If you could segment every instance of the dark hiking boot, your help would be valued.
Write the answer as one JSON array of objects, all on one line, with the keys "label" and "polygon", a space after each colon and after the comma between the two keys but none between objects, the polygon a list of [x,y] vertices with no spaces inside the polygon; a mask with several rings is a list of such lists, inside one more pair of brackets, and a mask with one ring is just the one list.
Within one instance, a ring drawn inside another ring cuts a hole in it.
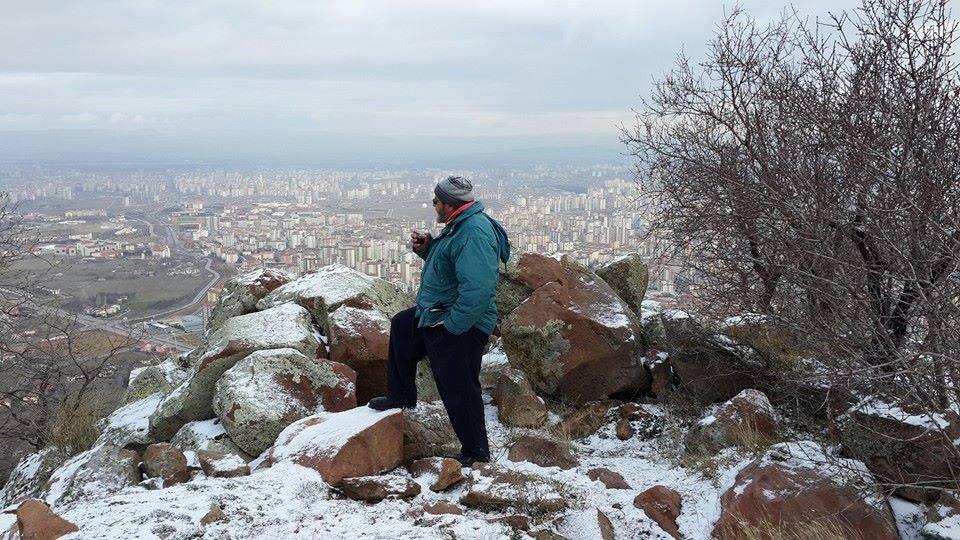
[{"label": "dark hiking boot", "polygon": [[414,408],[417,403],[403,403],[392,399],[387,396],[379,396],[371,399],[368,403],[368,407],[380,411],[382,411],[394,408]]}]

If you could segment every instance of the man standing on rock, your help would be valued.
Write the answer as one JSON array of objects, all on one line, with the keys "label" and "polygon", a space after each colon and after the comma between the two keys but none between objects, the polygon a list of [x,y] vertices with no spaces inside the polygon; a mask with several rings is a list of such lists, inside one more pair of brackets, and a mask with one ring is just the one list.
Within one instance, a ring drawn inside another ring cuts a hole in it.
[{"label": "man standing on rock", "polygon": [[490,460],[479,375],[484,348],[496,324],[495,290],[499,278],[498,265],[509,260],[510,248],[506,233],[500,224],[485,214],[483,203],[474,200],[472,182],[461,177],[450,176],[439,182],[434,189],[433,205],[439,222],[446,224],[437,237],[416,232],[411,234],[412,248],[425,261],[415,307],[396,313],[391,322],[388,367],[388,395],[371,399],[368,405],[378,410],[400,407],[415,407],[417,398],[415,380],[417,361],[428,355],[439,393],[461,445],[461,452],[453,457],[466,466]]}]

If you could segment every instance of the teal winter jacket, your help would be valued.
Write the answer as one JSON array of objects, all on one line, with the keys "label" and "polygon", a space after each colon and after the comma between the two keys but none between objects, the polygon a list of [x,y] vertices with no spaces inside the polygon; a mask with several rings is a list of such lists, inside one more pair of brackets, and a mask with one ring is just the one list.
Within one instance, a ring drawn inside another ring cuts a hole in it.
[{"label": "teal winter jacket", "polygon": [[440,233],[429,245],[427,251],[418,253],[425,260],[415,312],[419,320],[419,327],[433,326],[442,321],[447,331],[458,336],[474,326],[488,334],[494,330],[497,318],[495,291],[499,277],[499,262],[507,263],[510,255],[510,247],[506,232],[501,225],[484,213],[484,206],[478,201],[445,226]]}]

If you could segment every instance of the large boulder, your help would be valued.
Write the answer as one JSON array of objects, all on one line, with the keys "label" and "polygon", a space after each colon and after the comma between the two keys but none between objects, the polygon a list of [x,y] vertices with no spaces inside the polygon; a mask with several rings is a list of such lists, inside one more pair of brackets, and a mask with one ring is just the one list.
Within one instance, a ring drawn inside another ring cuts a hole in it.
[{"label": "large boulder", "polygon": [[216,382],[224,373],[242,359],[254,351],[270,349],[289,348],[295,349],[310,358],[314,358],[320,342],[315,334],[309,312],[297,304],[287,303],[263,311],[231,318],[213,332],[208,344],[188,379],[166,396],[150,419],[150,435],[157,440],[168,440],[185,424],[192,421],[208,419],[214,416],[212,405]]},{"label": "large boulder", "polygon": [[638,316],[642,311],[642,304],[649,280],[649,270],[647,265],[639,254],[634,253],[603,266],[596,271],[597,275],[604,280]]},{"label": "large boulder", "polygon": [[477,463],[466,474],[466,486],[459,502],[467,506],[489,510],[511,507],[534,514],[556,512],[566,507],[566,498],[559,483],[535,474],[511,469],[497,464]]},{"label": "large boulder", "polygon": [[325,482],[335,485],[345,478],[374,475],[393,469],[401,463],[403,456],[403,417],[399,409],[379,412],[367,407],[359,407],[348,411],[333,413],[324,412],[300,420],[290,425],[277,437],[276,444],[267,452],[264,462],[265,466],[283,462],[291,462],[318,471]]},{"label": "large boulder", "polygon": [[417,459],[448,454],[459,451],[460,444],[447,415],[445,408],[441,402],[418,402],[415,408],[403,409],[403,440],[404,462],[412,461]]},{"label": "large boulder", "polygon": [[288,302],[296,302],[310,311],[326,334],[330,336],[328,315],[343,305],[356,308],[377,310],[389,318],[398,312],[411,307],[413,303],[409,295],[394,284],[382,279],[372,277],[339,264],[333,264],[284,285],[273,291],[257,303],[258,309],[264,309]]},{"label": "large boulder", "polygon": [[129,373],[129,381],[122,400],[123,404],[135,402],[157,393],[166,394],[185,380],[189,375],[189,371],[177,362],[175,358],[167,358],[158,364],[134,369]]},{"label": "large boulder", "polygon": [[117,409],[106,418],[97,422],[101,433],[94,445],[109,445],[122,448],[128,447],[137,451],[141,451],[156,440],[149,435],[149,419],[158,407],[162,399],[162,395],[157,393],[135,402],[129,403]]},{"label": "large boulder", "polygon": [[339,412],[356,407],[355,381],[356,376],[350,368],[339,363],[307,357],[297,350],[287,348],[256,351],[247,356],[225,372],[216,384],[213,408],[233,442],[250,455],[259,455],[272,445],[282,430],[295,421],[321,411]]},{"label": "large boulder", "polygon": [[89,450],[75,456],[66,462],[52,474],[43,492],[43,499],[52,506],[66,504],[79,500],[87,500],[112,495],[127,487],[137,485],[142,478],[138,465],[141,456],[135,451],[105,444],[96,446]]},{"label": "large boulder", "polygon": [[925,411],[905,405],[888,402],[875,398],[860,401],[838,420],[836,432],[846,455],[865,462],[867,466],[880,480],[897,486],[895,492],[902,497],[915,501],[929,503],[936,501],[941,489],[957,489],[957,473],[960,469],[960,417],[954,411]]},{"label": "large boulder", "polygon": [[503,321],[512,311],[530,297],[533,289],[523,281],[519,279],[519,271],[518,262],[524,255],[515,252],[505,265],[501,265],[499,271],[499,279],[495,293],[495,301],[498,312],[498,323]]},{"label": "large boulder", "polygon": [[501,325],[503,344],[512,366],[524,371],[538,392],[568,401],[581,402],[606,398],[614,395],[641,395],[649,391],[650,377],[643,364],[644,345],[640,323],[636,316],[611,288],[593,273],[564,256],[560,260],[533,254],[524,254],[518,264],[517,279],[533,290],[531,296],[511,312]]},{"label": "large boulder", "polygon": [[212,311],[207,324],[208,329],[215,329],[228,319],[233,317],[250,313],[256,310],[257,302],[272,291],[293,280],[294,276],[282,270],[267,268],[260,268],[239,275],[230,279],[224,284],[217,302]]},{"label": "large boulder", "polygon": [[665,335],[663,347],[668,354],[673,371],[682,388],[703,402],[715,402],[730,399],[743,390],[760,386],[767,365],[761,355],[749,346],[738,344],[725,335],[710,332],[683,311],[669,310],[661,314]]},{"label": "large boulder", "polygon": [[0,493],[0,509],[13,503],[22,500],[39,496],[44,486],[54,471],[58,468],[67,460],[68,456],[64,451],[56,447],[48,447],[27,455],[20,459],[12,471],[3,489]]},{"label": "large boulder", "polygon": [[511,368],[503,368],[500,373],[499,380],[493,394],[493,399],[498,408],[498,417],[503,424],[514,427],[537,428],[543,425],[547,418],[548,412],[543,399],[536,395],[523,371]]},{"label": "large boulder", "polygon": [[376,310],[356,308],[344,305],[329,314],[330,359],[351,367],[357,374],[356,398],[358,403],[364,404],[374,397],[387,395],[387,362],[389,347],[390,320],[382,313]]},{"label": "large boulder", "polygon": [[42,501],[35,499],[30,499],[19,504],[16,510],[17,526],[19,538],[23,540],[52,540],[79,530],[77,526],[56,514]]},{"label": "large boulder", "polygon": [[804,537],[810,534],[814,526],[841,531],[845,538],[880,540],[899,538],[895,521],[887,500],[862,462],[828,456],[819,444],[811,441],[773,445],[768,451],[737,474],[735,484],[721,496],[721,515],[712,534],[720,540],[744,538],[745,530],[752,528],[754,533],[772,528],[786,537]]},{"label": "large boulder", "polygon": [[252,461],[253,457],[245,452],[231,440],[226,431],[221,420],[217,418],[207,420],[191,422],[183,426],[169,442],[185,452],[197,454],[201,451],[206,451],[237,455],[246,462]]},{"label": "large boulder", "polygon": [[693,453],[715,453],[727,446],[750,446],[760,442],[773,440],[779,432],[779,418],[765,394],[755,389],[746,389],[722,404],[711,414],[704,417],[689,429],[684,439],[685,451]]},{"label": "large boulder", "polygon": [[157,478],[161,480],[164,488],[172,485],[189,481],[191,477],[186,457],[180,449],[168,443],[156,443],[148,446],[143,454],[141,468],[147,478]]}]

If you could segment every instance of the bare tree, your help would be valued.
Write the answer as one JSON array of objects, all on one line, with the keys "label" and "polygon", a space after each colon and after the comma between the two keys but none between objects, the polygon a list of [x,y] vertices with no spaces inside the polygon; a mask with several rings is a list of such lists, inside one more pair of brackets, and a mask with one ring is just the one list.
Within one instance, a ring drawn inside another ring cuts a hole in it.
[{"label": "bare tree", "polygon": [[861,384],[872,394],[887,394],[932,411],[960,404],[960,113],[960,83],[954,51],[958,32],[945,0],[864,0],[861,9],[812,23],[791,12],[769,25],[761,25],[738,9],[729,14],[709,45],[707,58],[697,65],[682,55],[673,70],[655,84],[653,94],[638,113],[638,126],[624,131],[624,139],[637,159],[640,185],[650,201],[653,226],[650,233],[670,246],[667,254],[683,260],[694,279],[694,306],[714,319],[753,311],[795,338],[803,351],[824,361],[833,376]]}]

